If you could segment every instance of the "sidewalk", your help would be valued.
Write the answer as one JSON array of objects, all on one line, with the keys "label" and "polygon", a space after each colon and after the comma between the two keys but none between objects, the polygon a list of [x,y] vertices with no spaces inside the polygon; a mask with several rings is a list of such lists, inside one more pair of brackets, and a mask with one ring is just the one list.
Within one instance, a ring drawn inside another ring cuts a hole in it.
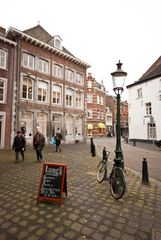
[{"label": "sidewalk", "polygon": [[81,240],[85,239],[90,240],[161,240],[161,234],[160,228],[161,224],[161,186],[153,182],[148,185],[143,185],[140,176],[130,171],[126,172],[127,190],[122,199],[116,200],[111,196],[109,188],[109,183],[105,182],[101,184],[97,183],[96,178],[96,167],[100,158],[100,156],[92,157],[90,151],[90,145],[82,143],[76,143],[78,144],[62,145],[62,152],[55,153],[52,145],[44,148],[44,157],[45,161],[55,163],[63,163],[67,164],[67,185],[68,195],[63,197],[62,208],[57,203],[41,202],[37,205],[36,202],[38,187],[42,169],[43,163],[35,163],[35,153],[32,148],[27,149],[25,161],[17,164],[14,163],[14,154],[12,150],[0,150],[0,240],[19,240],[23,239],[28,240]]}]

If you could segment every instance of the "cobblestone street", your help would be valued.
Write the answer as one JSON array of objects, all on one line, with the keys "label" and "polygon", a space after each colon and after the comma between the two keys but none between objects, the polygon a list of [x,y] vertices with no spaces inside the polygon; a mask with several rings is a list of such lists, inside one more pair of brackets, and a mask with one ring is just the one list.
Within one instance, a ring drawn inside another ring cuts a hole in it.
[{"label": "cobblestone street", "polygon": [[81,240],[85,239],[90,240],[161,240],[161,234],[160,230],[161,222],[161,185],[152,182],[148,185],[142,184],[140,175],[128,170],[126,171],[127,190],[123,198],[119,200],[115,200],[110,194],[109,183],[105,182],[101,184],[97,183],[96,178],[96,167],[100,158],[99,156],[93,157],[91,156],[89,144],[81,143],[76,144],[62,145],[62,152],[56,153],[53,146],[46,146],[43,153],[45,162],[60,163],[67,164],[67,185],[68,195],[63,197],[61,208],[57,203],[45,202],[36,203],[38,189],[43,163],[36,163],[33,148],[27,148],[25,155],[25,161],[17,164],[14,163],[14,152],[11,150],[0,150],[0,232],[0,240],[19,240],[23,239],[28,240],[66,240],[70,239],[77,240]]}]

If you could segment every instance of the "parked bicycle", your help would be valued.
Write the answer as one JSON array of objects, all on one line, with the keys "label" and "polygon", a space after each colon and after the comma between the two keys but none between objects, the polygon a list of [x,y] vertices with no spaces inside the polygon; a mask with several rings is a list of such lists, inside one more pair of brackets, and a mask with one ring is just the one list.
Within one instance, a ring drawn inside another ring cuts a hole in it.
[{"label": "parked bicycle", "polygon": [[103,155],[102,160],[98,163],[96,172],[97,180],[100,183],[104,181],[109,181],[110,185],[110,190],[112,195],[115,199],[119,199],[124,195],[126,187],[126,183],[124,174],[123,169],[115,165],[115,162],[113,165],[112,170],[110,174],[108,174],[108,159],[110,154],[109,150],[108,152],[104,146],[103,152]]}]

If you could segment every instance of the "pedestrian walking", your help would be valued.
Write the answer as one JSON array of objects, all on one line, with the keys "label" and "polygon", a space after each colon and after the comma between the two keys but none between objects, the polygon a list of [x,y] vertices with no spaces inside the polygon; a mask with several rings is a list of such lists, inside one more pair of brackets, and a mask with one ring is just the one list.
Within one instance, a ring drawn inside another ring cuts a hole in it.
[{"label": "pedestrian walking", "polygon": [[61,148],[60,147],[61,143],[62,135],[59,128],[57,128],[56,135],[55,134],[56,148],[56,152],[58,152],[58,149],[61,153]]},{"label": "pedestrian walking", "polygon": [[15,163],[18,163],[19,161],[19,154],[21,154],[23,162],[24,160],[24,152],[26,149],[26,140],[24,136],[23,136],[21,131],[17,131],[17,135],[14,137],[14,141],[12,147],[12,148],[15,152]]},{"label": "pedestrian walking", "polygon": [[43,159],[42,152],[43,149],[45,145],[45,138],[43,134],[42,135],[40,127],[37,127],[36,130],[36,134],[34,136],[33,141],[33,145],[34,149],[36,152],[37,162],[39,162]]}]

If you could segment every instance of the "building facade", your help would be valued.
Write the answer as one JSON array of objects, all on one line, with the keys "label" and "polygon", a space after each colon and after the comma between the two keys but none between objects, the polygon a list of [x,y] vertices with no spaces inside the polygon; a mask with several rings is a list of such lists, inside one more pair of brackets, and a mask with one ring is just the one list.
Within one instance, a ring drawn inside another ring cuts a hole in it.
[{"label": "building facade", "polygon": [[[126,101],[121,101],[120,104],[120,119],[121,135],[123,136],[128,135],[128,102]],[[112,113],[112,120],[111,135],[116,135],[116,131],[117,117],[117,100],[115,96],[106,95],[108,96],[106,96],[107,105],[110,109]]]},{"label": "building facade", "polygon": [[13,117],[13,107],[14,109],[13,102],[13,98],[14,84],[14,80],[13,80],[15,75],[14,68],[14,63],[13,65],[14,60],[16,44],[16,42],[10,40],[5,37],[6,32],[4,28],[0,27],[0,148],[4,148],[6,146],[10,146],[11,137],[11,133],[13,129],[13,123],[11,120]]},{"label": "building facade", "polygon": [[106,90],[103,84],[104,83],[99,83],[92,77],[91,73],[88,73],[88,75],[86,79],[86,105],[87,111],[86,109],[87,123],[87,136],[106,136]]},{"label": "building facade", "polygon": [[78,134],[81,141],[85,138],[84,131],[85,133],[85,82],[87,69],[90,65],[75,57],[66,49],[62,46],[62,39],[58,36],[53,37],[44,29],[39,24],[35,27],[24,31],[20,31],[14,28],[10,28],[5,35],[5,38],[16,43],[15,49],[14,60],[13,64],[15,73],[13,80],[14,92],[13,92],[12,113],[10,116],[13,127],[10,133],[11,137],[10,146],[17,129],[21,129],[24,133],[29,144],[31,145],[36,126],[40,126],[43,134],[45,135],[47,142],[51,142],[51,136],[55,134],[56,129],[59,127],[62,133],[64,141],[69,142],[73,142]]},{"label": "building facade", "polygon": [[159,57],[155,63],[147,70],[139,80],[127,86],[128,90],[129,104],[129,139],[132,141],[143,141],[151,144],[155,140],[161,140],[161,83],[161,57]]}]

